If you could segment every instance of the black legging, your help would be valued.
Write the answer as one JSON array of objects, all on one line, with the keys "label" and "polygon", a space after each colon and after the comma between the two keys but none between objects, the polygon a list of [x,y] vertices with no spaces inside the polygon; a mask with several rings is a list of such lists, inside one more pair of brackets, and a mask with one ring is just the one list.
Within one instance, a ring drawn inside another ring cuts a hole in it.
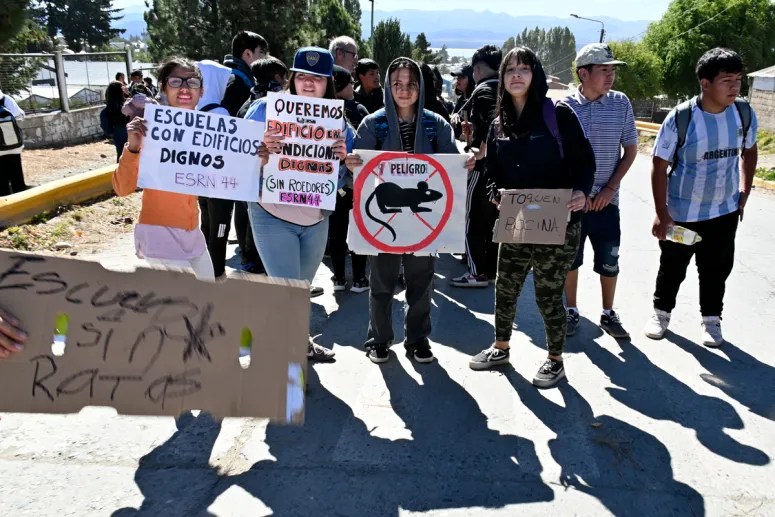
[{"label": "black legging", "polygon": [[[345,196],[337,194],[336,206],[335,210],[329,218],[329,249],[335,278],[342,280],[345,278],[345,259],[348,252],[347,241],[346,243],[349,224],[349,215],[350,211],[353,207],[353,191],[349,188],[344,188]],[[365,278],[365,273],[367,257],[360,255],[353,254],[352,255],[353,280],[359,280]]]}]

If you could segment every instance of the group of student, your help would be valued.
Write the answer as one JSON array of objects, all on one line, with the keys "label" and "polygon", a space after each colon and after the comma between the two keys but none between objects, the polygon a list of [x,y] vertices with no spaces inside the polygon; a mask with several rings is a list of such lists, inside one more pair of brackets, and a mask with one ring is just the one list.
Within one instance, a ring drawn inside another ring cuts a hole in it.
[{"label": "group of student", "polygon": [[[446,115],[426,109],[438,96],[432,78],[411,58],[399,57],[388,66],[382,88],[379,67],[372,60],[358,60],[356,43],[349,37],[336,38],[328,49],[309,47],[298,49],[290,68],[269,54],[269,44],[257,34],[242,31],[234,39],[225,91],[217,91],[216,69],[206,62],[195,63],[183,58],[171,58],[160,67],[157,81],[168,105],[184,109],[225,110],[227,114],[261,122],[266,121],[266,92],[277,91],[308,97],[345,100],[346,114],[342,136],[331,149],[340,160],[336,211],[261,202],[236,203],[247,214],[234,219],[242,253],[249,253],[247,239],[251,237],[261,269],[269,276],[305,280],[311,283],[328,246],[333,265],[335,290],[345,289],[346,234],[352,202],[352,171],[362,164],[358,150],[378,150],[428,154],[459,152],[456,136],[466,141],[468,180],[465,260],[470,271],[450,281],[454,287],[484,287],[495,281],[495,333],[492,345],[469,359],[471,369],[483,370],[507,363],[517,302],[528,273],[533,272],[536,301],[545,323],[548,354],[532,381],[538,387],[551,387],[565,376],[563,353],[566,337],[574,334],[580,322],[575,293],[586,238],[593,244],[595,272],[600,276],[602,296],[601,328],[617,339],[629,337],[613,307],[619,264],[620,227],[618,207],[620,184],[635,159],[638,141],[632,107],[625,94],[612,90],[617,67],[624,66],[604,43],[587,45],[578,52],[575,66],[581,86],[561,103],[548,99],[547,78],[538,55],[527,47],[517,47],[504,54],[495,46],[484,46],[475,53],[471,63],[453,71],[458,101]],[[695,255],[699,272],[704,346],[722,345],[720,322],[724,285],[733,265],[735,229],[742,217],[756,165],[756,116],[739,96],[743,62],[732,50],[716,48],[703,55],[696,66],[702,94],[670,113],[655,142],[652,179],[656,217],[652,232],[660,241],[661,256],[654,297],[654,312],[644,332],[654,340],[663,337],[690,259]],[[213,281],[224,275],[225,246],[235,202],[145,189],[135,235],[136,255],[162,267],[188,267],[200,278]],[[369,292],[369,321],[365,343],[368,358],[375,363],[388,362],[393,341],[392,303],[399,276],[406,287],[405,346],[408,355],[420,364],[434,361],[430,340],[435,256],[381,253],[370,257],[368,277],[365,258],[353,255],[353,292]],[[503,189],[570,189],[569,220],[563,245],[493,244],[492,232]],[[138,115],[127,124],[127,139],[113,180],[116,193],[123,196],[135,192],[146,124]],[[10,355],[22,341],[17,322],[6,315],[0,325],[0,357]],[[691,247],[664,239],[671,223],[694,229],[703,239]],[[272,153],[281,153],[284,137],[268,131],[258,152],[262,169]],[[335,352],[308,339],[309,360],[331,361]],[[713,151],[737,148],[742,154]],[[353,89],[353,73],[360,85]]]}]

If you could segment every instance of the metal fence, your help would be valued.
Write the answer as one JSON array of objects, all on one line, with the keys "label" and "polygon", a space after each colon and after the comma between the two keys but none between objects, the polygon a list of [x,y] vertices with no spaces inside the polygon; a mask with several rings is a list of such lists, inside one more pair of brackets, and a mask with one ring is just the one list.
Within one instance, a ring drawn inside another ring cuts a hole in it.
[{"label": "metal fence", "polygon": [[116,74],[123,73],[128,81],[131,71],[136,69],[145,70],[153,68],[153,64],[133,63],[130,49],[120,52],[88,53],[68,54],[60,52],[52,54],[0,54],[0,90],[9,95],[28,113],[50,112],[60,110],[65,112],[83,107],[103,104],[107,85],[116,78]]},{"label": "metal fence", "polygon": [[661,124],[667,115],[681,101],[674,99],[660,97],[651,99],[642,99],[632,100],[633,109],[636,120]]}]

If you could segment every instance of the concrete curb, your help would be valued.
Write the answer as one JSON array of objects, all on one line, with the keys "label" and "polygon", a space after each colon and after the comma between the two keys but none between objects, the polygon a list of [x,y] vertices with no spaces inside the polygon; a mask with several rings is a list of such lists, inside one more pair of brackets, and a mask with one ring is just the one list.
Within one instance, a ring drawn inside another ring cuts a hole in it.
[{"label": "concrete curb", "polygon": [[768,181],[755,177],[753,183],[756,188],[761,188],[766,190],[775,191],[775,181]]},{"label": "concrete curb", "polygon": [[113,191],[112,177],[117,165],[112,165],[66,178],[53,181],[27,191],[0,198],[0,228],[21,224],[28,221],[36,215],[54,209],[58,206],[65,204],[76,204],[95,198]]}]

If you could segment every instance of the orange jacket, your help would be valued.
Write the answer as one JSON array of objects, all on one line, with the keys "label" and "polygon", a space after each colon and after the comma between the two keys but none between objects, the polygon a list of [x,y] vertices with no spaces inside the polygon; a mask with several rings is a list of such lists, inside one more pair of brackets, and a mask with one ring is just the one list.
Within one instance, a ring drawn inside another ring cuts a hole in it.
[{"label": "orange jacket", "polygon": [[[196,196],[149,189],[144,189],[143,193],[141,209],[138,223],[145,224],[193,230],[199,226],[199,208]],[[139,169],[140,152],[133,153],[125,146],[117,168],[112,178],[114,191],[120,196],[126,196],[136,191]]]}]

